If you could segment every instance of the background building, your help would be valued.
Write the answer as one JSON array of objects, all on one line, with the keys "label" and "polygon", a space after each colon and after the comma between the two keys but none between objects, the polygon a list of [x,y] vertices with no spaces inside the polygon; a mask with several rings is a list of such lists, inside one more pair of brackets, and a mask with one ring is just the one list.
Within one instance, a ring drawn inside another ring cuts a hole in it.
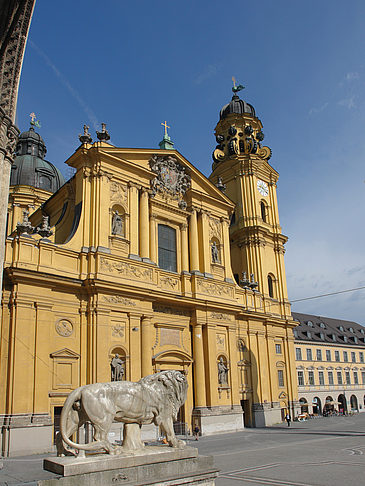
[{"label": "background building", "polygon": [[301,411],[311,414],[322,414],[334,410],[346,412],[355,411],[364,411],[365,399],[365,331],[364,327],[354,322],[292,312],[293,318],[300,323],[294,330],[299,402],[301,406]]},{"label": "background building", "polygon": [[[77,172],[65,185],[51,164],[44,161],[44,143],[33,129],[21,135],[18,155],[13,168],[9,213],[9,235],[6,245],[2,322],[0,415],[4,455],[49,450],[62,405],[69,392],[79,385],[111,379],[111,360],[117,353],[123,362],[123,378],[133,381],[158,370],[177,369],[186,372],[189,384],[188,399],[177,420],[192,429],[198,422],[203,434],[240,429],[245,426],[262,426],[279,422],[287,411],[298,412],[293,329],[296,325],[291,316],[287,294],[283,255],[286,237],[282,235],[279,223],[276,193],[277,173],[269,164],[270,149],[261,145],[263,139],[262,126],[252,106],[241,100],[235,92],[231,102],[222,109],[216,131],[218,145],[214,152],[213,172],[208,180],[175,149],[166,132],[159,149],[129,149],[112,146],[105,124],[93,142],[86,126],[79,149],[65,162]],[[19,221],[14,212],[14,201],[22,207],[39,206],[29,218],[25,212]],[[29,160],[28,155],[36,155],[25,178],[15,175]]]}]

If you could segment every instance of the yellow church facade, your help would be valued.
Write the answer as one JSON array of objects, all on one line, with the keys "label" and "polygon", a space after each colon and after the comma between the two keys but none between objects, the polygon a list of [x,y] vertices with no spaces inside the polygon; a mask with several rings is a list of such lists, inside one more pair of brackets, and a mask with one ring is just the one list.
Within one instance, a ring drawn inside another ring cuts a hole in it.
[{"label": "yellow church facade", "polygon": [[79,148],[66,162],[76,174],[48,198],[28,217],[26,212],[19,221],[19,211],[31,206],[19,191],[14,215],[14,204],[9,203],[9,236],[6,241],[0,359],[0,419],[2,427],[2,453],[8,455],[50,450],[60,410],[68,394],[82,384],[111,381],[111,361],[117,354],[123,363],[122,379],[134,381],[158,371],[176,369],[186,373],[189,385],[188,398],[177,420],[191,430],[198,424],[204,435],[278,423],[288,410],[293,414],[298,411],[298,401],[293,329],[296,324],[292,318],[287,295],[284,261],[285,236],[281,234],[276,195],[277,172],[269,165],[270,149],[262,146],[262,126],[253,109],[235,94],[231,102],[223,109],[216,130],[218,145],[214,153],[213,172],[208,179],[175,149],[166,134],[159,149],[128,149],[111,146],[105,125],[94,143],[86,129]]}]

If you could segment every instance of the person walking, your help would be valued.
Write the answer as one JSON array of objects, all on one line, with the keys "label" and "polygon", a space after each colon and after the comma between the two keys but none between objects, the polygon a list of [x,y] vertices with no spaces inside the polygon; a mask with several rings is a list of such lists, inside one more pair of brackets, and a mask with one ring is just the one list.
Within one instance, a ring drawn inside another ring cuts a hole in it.
[{"label": "person walking", "polygon": [[200,429],[198,425],[196,425],[194,429],[194,436],[196,441],[200,440],[198,439],[200,431]]},{"label": "person walking", "polygon": [[290,427],[291,419],[291,417],[289,413],[287,413],[285,418],[287,422],[288,427]]}]

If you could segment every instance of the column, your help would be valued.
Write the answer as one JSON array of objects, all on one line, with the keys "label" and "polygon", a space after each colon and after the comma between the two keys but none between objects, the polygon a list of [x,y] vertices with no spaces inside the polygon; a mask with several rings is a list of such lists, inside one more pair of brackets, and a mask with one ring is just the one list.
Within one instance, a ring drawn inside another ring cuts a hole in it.
[{"label": "column", "polygon": [[188,237],[188,225],[185,223],[181,225],[181,268],[183,273],[189,273],[189,258]]},{"label": "column", "polygon": [[207,400],[207,406],[218,406],[218,371],[217,364],[216,333],[216,326],[213,324],[206,324],[206,333],[208,348],[206,356],[206,363],[207,367],[208,381],[206,385],[208,393]]},{"label": "column", "polygon": [[140,246],[140,256],[144,259],[149,259],[150,236],[149,229],[149,196],[148,189],[143,187],[141,190],[140,203],[140,217],[139,221],[140,225],[140,232],[139,236]]},{"label": "column", "polygon": [[129,234],[130,238],[130,253],[129,257],[132,258],[139,259],[139,212],[138,208],[139,204],[138,197],[138,186],[135,184],[130,182],[129,185],[130,207],[130,230]]},{"label": "column", "polygon": [[229,234],[229,220],[225,218],[221,219],[223,238],[223,261],[225,269],[225,280],[233,283],[233,277],[231,265],[230,249]]},{"label": "column", "polygon": [[130,344],[129,348],[130,362],[130,381],[138,381],[142,378],[141,371],[141,340],[140,335],[141,329],[141,316],[138,314],[129,314],[129,338]]},{"label": "column", "polygon": [[149,223],[150,225],[150,258],[152,262],[157,264],[158,257],[157,252],[157,240],[156,227],[157,223],[156,222],[156,218],[154,215],[150,215]]},{"label": "column", "polygon": [[209,236],[209,216],[206,211],[202,210],[200,214],[201,224],[201,230],[202,234],[201,243],[202,247],[201,250],[202,254],[203,266],[202,270],[205,276],[213,277],[210,272],[211,254]]},{"label": "column", "polygon": [[141,320],[141,371],[142,377],[148,376],[153,373],[152,364],[152,353],[153,331],[153,326],[151,323],[151,317],[143,316]]},{"label": "column", "polygon": [[238,375],[238,369],[237,365],[238,359],[237,340],[236,329],[233,327],[229,327],[228,330],[229,349],[230,367],[229,373],[230,373],[231,399],[232,405],[240,405],[240,395]]},{"label": "column", "polygon": [[196,323],[193,328],[193,355],[194,359],[195,397],[195,407],[206,407],[206,392],[205,375],[204,356],[203,343],[202,324]]},{"label": "column", "polygon": [[199,272],[199,259],[198,236],[197,215],[197,211],[193,207],[190,217],[190,234],[189,232],[190,239],[189,243],[190,249],[190,269],[191,273]]}]

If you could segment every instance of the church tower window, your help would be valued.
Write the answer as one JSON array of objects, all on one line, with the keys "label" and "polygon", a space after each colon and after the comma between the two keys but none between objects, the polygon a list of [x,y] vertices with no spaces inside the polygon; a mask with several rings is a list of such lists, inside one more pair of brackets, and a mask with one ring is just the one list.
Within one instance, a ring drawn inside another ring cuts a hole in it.
[{"label": "church tower window", "polygon": [[270,297],[273,298],[274,298],[274,278],[269,273],[268,278],[268,292]]},{"label": "church tower window", "polygon": [[176,238],[176,233],[175,229],[163,224],[158,224],[158,259],[159,267],[165,270],[177,272]]},{"label": "church tower window", "polygon": [[263,221],[263,222],[267,222],[267,209],[265,204],[262,200],[260,203],[261,213],[261,217]]}]

